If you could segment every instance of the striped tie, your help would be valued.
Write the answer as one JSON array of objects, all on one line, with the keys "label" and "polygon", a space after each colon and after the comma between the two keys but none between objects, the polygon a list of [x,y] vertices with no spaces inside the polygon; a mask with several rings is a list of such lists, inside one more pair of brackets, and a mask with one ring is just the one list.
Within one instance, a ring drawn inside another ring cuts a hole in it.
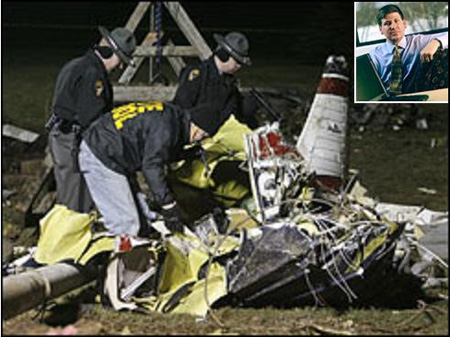
[{"label": "striped tie", "polygon": [[402,93],[402,62],[400,54],[400,47],[396,46],[395,45],[395,49],[391,66],[390,92],[391,95],[398,95]]}]

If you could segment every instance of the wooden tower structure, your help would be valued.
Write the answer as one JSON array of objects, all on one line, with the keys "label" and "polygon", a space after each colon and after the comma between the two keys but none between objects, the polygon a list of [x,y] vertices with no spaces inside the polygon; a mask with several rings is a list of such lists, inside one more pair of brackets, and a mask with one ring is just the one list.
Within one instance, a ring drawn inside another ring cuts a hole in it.
[{"label": "wooden tower structure", "polygon": [[[124,27],[134,32],[139,24],[144,18],[146,13],[150,12],[150,27],[149,31],[141,42],[138,41],[138,45],[133,55],[133,57],[136,67],[127,66],[124,70],[119,79],[113,86],[114,92],[114,100],[117,102],[136,101],[159,100],[171,100],[175,93],[176,85],[170,85],[152,84],[155,76],[153,72],[155,56],[166,57],[175,74],[178,76],[185,65],[183,57],[197,57],[201,60],[206,59],[213,53],[179,2],[139,2],[133,13],[132,13]],[[161,23],[155,22],[155,10],[159,10],[159,19],[161,19],[161,12],[164,7],[167,10],[189,43],[191,45],[181,46],[176,46],[171,39],[167,39],[166,44],[162,47],[161,40]],[[150,65],[149,70],[149,81],[148,85],[132,85],[131,82],[145,59],[149,58]],[[158,46],[154,45],[159,42]]]}]

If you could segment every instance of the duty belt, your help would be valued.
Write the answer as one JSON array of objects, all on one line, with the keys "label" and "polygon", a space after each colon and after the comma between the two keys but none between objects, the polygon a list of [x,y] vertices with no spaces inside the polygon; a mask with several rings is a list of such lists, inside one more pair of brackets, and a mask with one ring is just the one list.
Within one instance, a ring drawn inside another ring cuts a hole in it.
[{"label": "duty belt", "polygon": [[52,113],[45,126],[47,130],[51,130],[55,125],[58,129],[58,130],[65,134],[72,132],[77,133],[81,132],[81,127],[78,123],[64,119],[61,118],[54,113]]}]

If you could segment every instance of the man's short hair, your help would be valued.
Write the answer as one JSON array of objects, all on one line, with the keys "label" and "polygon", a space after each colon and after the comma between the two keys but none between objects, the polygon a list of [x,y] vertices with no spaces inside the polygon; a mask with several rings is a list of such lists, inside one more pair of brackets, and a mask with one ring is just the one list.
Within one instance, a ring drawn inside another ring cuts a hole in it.
[{"label": "man's short hair", "polygon": [[377,22],[380,27],[382,24],[382,20],[387,14],[395,12],[399,13],[403,21],[404,17],[402,10],[397,6],[392,4],[388,4],[390,5],[386,5],[380,8],[376,18],[377,18]]}]

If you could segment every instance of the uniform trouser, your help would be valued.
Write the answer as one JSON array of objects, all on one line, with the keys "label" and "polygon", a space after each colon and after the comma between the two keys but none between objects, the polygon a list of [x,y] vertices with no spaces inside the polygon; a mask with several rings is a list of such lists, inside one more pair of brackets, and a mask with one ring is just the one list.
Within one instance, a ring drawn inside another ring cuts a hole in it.
[{"label": "uniform trouser", "polygon": [[140,226],[140,215],[130,183],[127,177],[112,170],[105,166],[92,152],[86,142],[82,141],[80,147],[79,159],[80,171],[83,173],[92,196],[99,211],[103,217],[106,229],[111,233],[116,235],[125,234],[133,236],[137,236]]},{"label": "uniform trouser", "polygon": [[60,131],[57,127],[53,127],[49,134],[49,145],[54,167],[54,171],[56,183],[56,200],[57,204],[61,204],[74,211],[81,213],[88,213],[93,210],[94,204],[84,178],[77,168],[77,151],[76,136],[74,132],[64,133]]}]

